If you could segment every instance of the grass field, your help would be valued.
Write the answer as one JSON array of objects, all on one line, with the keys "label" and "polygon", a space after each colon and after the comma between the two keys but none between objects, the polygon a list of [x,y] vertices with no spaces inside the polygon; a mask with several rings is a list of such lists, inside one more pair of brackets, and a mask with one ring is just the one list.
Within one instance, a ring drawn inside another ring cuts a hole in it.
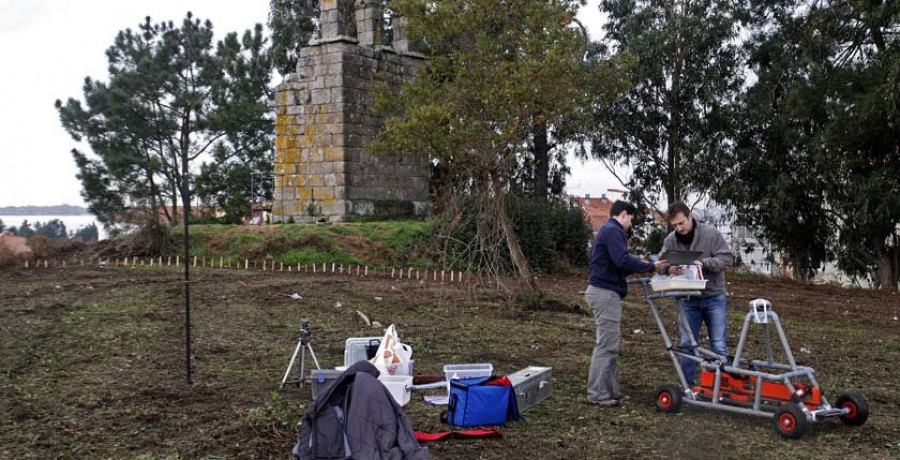
[{"label": "grass field", "polygon": [[[525,415],[526,421],[502,427],[503,439],[438,442],[430,446],[437,459],[761,458],[836,459],[900,458],[900,380],[896,376],[900,355],[900,295],[754,279],[732,280],[730,287],[729,346],[734,348],[748,300],[758,297],[772,299],[799,361],[814,367],[826,394],[833,399],[840,390],[856,390],[868,399],[872,414],[867,425],[851,429],[834,420],[817,425],[799,442],[780,439],[767,419],[711,412],[689,407],[675,416],[655,412],[654,391],[660,384],[675,383],[675,374],[647,308],[634,292],[625,300],[619,383],[630,399],[618,408],[598,408],[586,404],[584,387],[594,332],[582,300],[583,278],[543,279],[540,284],[554,301],[536,307],[488,290],[379,278],[252,271],[193,270],[192,287],[194,385],[184,383],[182,281],[174,268],[84,268],[0,271],[0,459],[63,458],[211,459],[288,458],[296,437],[296,425],[311,399],[308,388],[289,387],[281,394],[275,392],[297,340],[298,317],[310,317],[313,345],[324,367],[342,364],[344,339],[382,333],[365,325],[356,310],[385,325],[396,324],[403,340],[413,346],[417,373],[439,373],[445,363],[491,362],[500,374],[534,364],[554,367],[553,395]],[[424,431],[446,430],[439,420],[440,409],[424,405],[417,393],[406,409],[415,428]],[[299,302],[289,297],[294,292],[304,296]]]}]

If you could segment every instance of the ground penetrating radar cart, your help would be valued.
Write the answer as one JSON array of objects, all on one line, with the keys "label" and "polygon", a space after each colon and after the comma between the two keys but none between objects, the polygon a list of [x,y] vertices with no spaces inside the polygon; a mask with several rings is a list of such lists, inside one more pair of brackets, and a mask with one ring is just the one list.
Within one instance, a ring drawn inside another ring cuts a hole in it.
[{"label": "ground penetrating radar cart", "polygon": [[[656,405],[659,412],[678,413],[683,403],[712,409],[773,418],[775,431],[783,437],[795,439],[802,437],[809,425],[828,417],[839,417],[846,425],[857,426],[865,423],[869,415],[868,403],[858,394],[846,392],[839,395],[834,405],[829,403],[814,376],[814,368],[797,365],[778,316],[772,309],[771,301],[761,299],[751,300],[749,311],[745,318],[738,345],[733,356],[723,356],[699,345],[691,333],[679,300],[699,296],[700,290],[663,290],[655,293],[650,278],[629,279],[629,284],[640,284],[678,375],[681,386],[663,385],[656,391]],[[655,301],[664,298],[674,299],[677,310],[677,324],[688,332],[691,349],[672,343]],[[761,326],[766,354],[766,360],[743,359],[743,355],[751,325]],[[693,360],[698,369],[699,383],[689,388],[680,364],[680,359]],[[775,362],[771,334],[772,325],[778,335],[787,363]]]}]

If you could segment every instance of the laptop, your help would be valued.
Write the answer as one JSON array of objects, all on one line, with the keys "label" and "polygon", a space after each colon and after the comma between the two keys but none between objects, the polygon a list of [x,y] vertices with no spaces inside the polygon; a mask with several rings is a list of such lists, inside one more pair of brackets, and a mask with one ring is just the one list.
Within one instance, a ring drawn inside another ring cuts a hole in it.
[{"label": "laptop", "polygon": [[670,265],[690,265],[701,258],[703,252],[697,251],[668,250],[659,257],[662,260],[667,260]]}]

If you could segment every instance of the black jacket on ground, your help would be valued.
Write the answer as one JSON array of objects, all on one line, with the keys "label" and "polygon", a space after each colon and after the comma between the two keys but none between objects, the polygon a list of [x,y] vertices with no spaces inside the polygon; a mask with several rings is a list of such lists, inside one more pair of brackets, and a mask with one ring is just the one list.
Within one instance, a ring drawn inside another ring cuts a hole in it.
[{"label": "black jacket on ground", "polygon": [[359,361],[347,369],[330,388],[319,394],[302,419],[298,443],[294,449],[295,458],[302,460],[339,459],[372,460],[429,460],[431,456],[429,450],[419,445],[409,421],[402,409],[384,385],[376,379],[380,373],[369,361]]}]

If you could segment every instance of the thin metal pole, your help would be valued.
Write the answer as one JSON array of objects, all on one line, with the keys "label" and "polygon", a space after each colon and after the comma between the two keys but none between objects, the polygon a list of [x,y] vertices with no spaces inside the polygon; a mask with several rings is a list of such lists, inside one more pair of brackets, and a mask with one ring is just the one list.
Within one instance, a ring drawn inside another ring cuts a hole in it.
[{"label": "thin metal pole", "polygon": [[183,178],[183,197],[184,209],[183,216],[184,238],[184,249],[185,253],[184,264],[184,288],[185,330],[185,357],[186,379],[189,385],[193,383],[191,370],[191,343],[190,306],[189,256],[190,251],[189,238],[189,228],[190,202],[188,180],[186,173]]}]

